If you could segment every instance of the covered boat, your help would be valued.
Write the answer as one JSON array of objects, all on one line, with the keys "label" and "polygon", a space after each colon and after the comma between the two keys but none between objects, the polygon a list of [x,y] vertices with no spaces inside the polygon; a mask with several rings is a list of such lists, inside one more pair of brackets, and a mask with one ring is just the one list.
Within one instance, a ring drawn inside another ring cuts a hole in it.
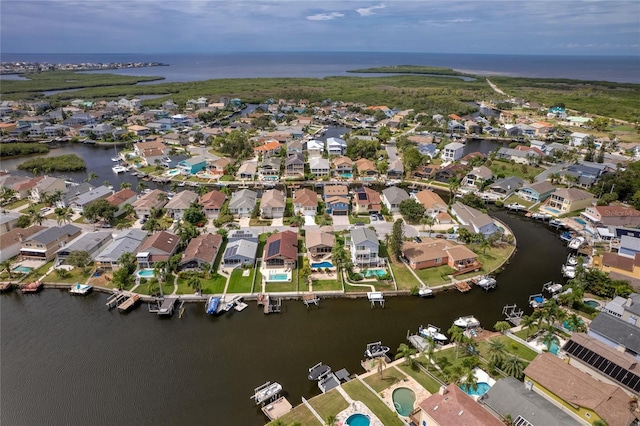
[{"label": "covered boat", "polygon": [[387,346],[383,346],[380,341],[376,342],[367,344],[367,348],[365,351],[365,356],[369,358],[375,358],[385,356],[389,352],[390,348]]},{"label": "covered boat", "polygon": [[425,328],[421,326],[419,328],[419,334],[426,338],[430,338],[438,342],[443,342],[447,341],[447,337],[441,333],[439,328],[430,324]]},{"label": "covered boat", "polygon": [[70,293],[74,295],[85,295],[89,293],[92,289],[93,287],[90,285],[77,283],[70,288]]},{"label": "covered boat", "polygon": [[308,369],[309,372],[308,379],[312,381],[320,380],[331,372],[331,367],[323,363],[319,363]]},{"label": "covered boat", "polygon": [[453,322],[453,324],[459,327],[464,328],[469,328],[478,327],[480,326],[480,322],[475,317],[471,316],[463,316],[465,317],[460,317]]},{"label": "covered boat", "polygon": [[206,307],[206,313],[212,315],[216,313],[220,302],[220,297],[210,296],[207,302]]}]

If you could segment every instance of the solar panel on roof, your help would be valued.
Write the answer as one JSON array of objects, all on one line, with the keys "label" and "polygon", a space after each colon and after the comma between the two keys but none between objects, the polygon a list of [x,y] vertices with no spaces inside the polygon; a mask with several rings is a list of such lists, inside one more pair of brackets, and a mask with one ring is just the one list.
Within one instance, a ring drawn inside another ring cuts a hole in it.
[{"label": "solar panel on roof", "polygon": [[238,246],[230,246],[232,247],[228,247],[225,251],[224,257],[231,257],[236,255]]},{"label": "solar panel on roof", "polygon": [[269,244],[267,252],[267,257],[270,257],[279,253],[280,251],[280,246],[281,240],[275,240]]},{"label": "solar panel on roof", "polygon": [[362,192],[359,192],[358,195],[358,199],[361,200],[366,200],[367,198],[367,197],[366,193]]}]

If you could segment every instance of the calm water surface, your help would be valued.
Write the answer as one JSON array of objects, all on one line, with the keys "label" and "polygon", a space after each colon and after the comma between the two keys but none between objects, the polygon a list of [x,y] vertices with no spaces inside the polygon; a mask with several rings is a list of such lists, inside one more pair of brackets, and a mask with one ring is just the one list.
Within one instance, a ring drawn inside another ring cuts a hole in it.
[{"label": "calm water surface", "polygon": [[245,311],[215,318],[206,316],[202,304],[188,306],[184,316],[163,320],[147,312],[144,305],[129,314],[108,311],[104,304],[107,295],[93,294],[85,298],[71,297],[65,291],[47,290],[37,295],[6,294],[0,297],[2,349],[0,356],[2,424],[15,425],[119,424],[154,425],[196,424],[263,425],[267,420],[249,398],[254,388],[268,380],[281,382],[292,404],[300,404],[300,398],[319,394],[315,385],[306,379],[307,369],[321,360],[336,369],[345,367],[352,373],[362,373],[359,363],[367,343],[380,340],[394,349],[404,341],[407,332],[430,322],[447,330],[457,316],[475,314],[487,328],[501,319],[502,306],[515,303],[526,309],[529,295],[540,291],[543,283],[550,280],[561,281],[560,268],[567,250],[546,226],[498,211],[496,216],[508,223],[518,238],[518,252],[506,270],[498,276],[498,288],[489,294],[475,288],[465,296],[451,290],[428,300],[410,297],[389,298],[385,309],[371,309],[366,300],[322,300],[319,308],[306,309],[300,301],[285,302],[282,315],[264,316],[253,303]]}]

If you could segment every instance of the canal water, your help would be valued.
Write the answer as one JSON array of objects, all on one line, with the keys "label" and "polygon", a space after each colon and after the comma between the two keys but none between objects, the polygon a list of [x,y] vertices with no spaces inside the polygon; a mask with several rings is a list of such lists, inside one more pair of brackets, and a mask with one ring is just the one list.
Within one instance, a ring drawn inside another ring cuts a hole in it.
[{"label": "canal water", "polygon": [[515,303],[528,312],[528,296],[541,290],[542,284],[550,280],[561,282],[560,268],[567,252],[555,233],[542,224],[500,211],[493,214],[508,224],[518,238],[518,252],[498,278],[497,290],[486,293],[477,288],[464,295],[454,291],[443,292],[431,299],[412,297],[388,298],[385,308],[371,308],[366,299],[321,300],[319,308],[307,308],[299,301],[285,301],[282,314],[265,315],[252,303],[247,310],[218,317],[207,317],[201,304],[188,305],[182,318],[161,319],[149,313],[144,305],[129,314],[108,311],[105,305],[106,295],[95,293],[85,298],[68,296],[68,292],[48,289],[38,295],[25,295],[15,292],[0,296],[1,351],[0,356],[2,424],[19,425],[113,424],[164,425],[186,424],[261,425],[267,420],[250,399],[255,387],[267,381],[279,381],[293,405],[319,393],[314,383],[307,381],[308,368],[321,361],[335,369],[346,368],[352,373],[362,373],[360,362],[367,343],[380,340],[394,350],[404,341],[408,330],[415,332],[419,325],[434,324],[446,331],[457,316],[474,314],[488,329],[501,318],[502,306]]}]

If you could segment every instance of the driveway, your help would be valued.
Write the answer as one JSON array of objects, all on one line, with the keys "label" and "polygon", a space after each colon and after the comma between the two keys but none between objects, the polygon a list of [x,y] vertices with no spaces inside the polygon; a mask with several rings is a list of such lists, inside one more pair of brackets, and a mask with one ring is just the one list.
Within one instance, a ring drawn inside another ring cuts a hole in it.
[{"label": "driveway", "polygon": [[250,219],[249,217],[243,217],[239,219],[239,227],[241,228],[245,228],[249,227]]},{"label": "driveway", "polygon": [[333,222],[334,227],[339,226],[343,227],[339,229],[344,229],[350,225],[349,220],[349,218],[346,214],[345,216],[332,216]]},{"label": "driveway", "polygon": [[305,223],[305,227],[309,226],[313,226],[316,225],[315,220],[315,216],[309,215],[304,215]]},{"label": "driveway", "polygon": [[272,226],[283,226],[283,218],[274,218],[272,221],[271,227]]}]

